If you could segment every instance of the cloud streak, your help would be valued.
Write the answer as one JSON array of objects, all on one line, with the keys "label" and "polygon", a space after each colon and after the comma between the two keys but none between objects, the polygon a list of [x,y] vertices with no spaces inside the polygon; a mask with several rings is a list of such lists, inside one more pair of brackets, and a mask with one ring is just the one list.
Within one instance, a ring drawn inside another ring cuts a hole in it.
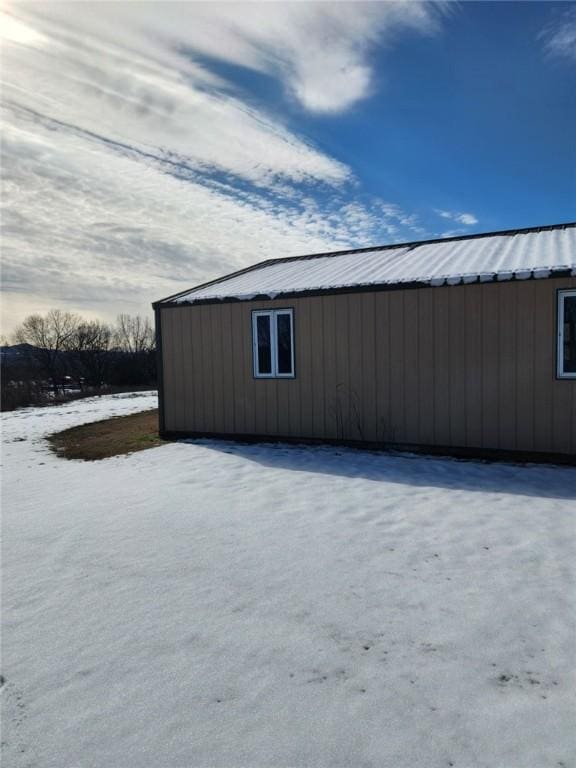
[{"label": "cloud streak", "polygon": [[181,18],[169,17],[162,22],[161,34],[172,41],[180,42],[182,23],[187,28],[186,49],[213,59],[229,62],[279,79],[288,93],[305,109],[315,112],[335,113],[345,110],[370,93],[373,78],[370,63],[370,54],[375,45],[393,42],[397,36],[408,32],[429,35],[440,30],[441,5],[410,0],[395,2],[335,2],[253,3],[242,5],[235,3],[198,3],[184,6]]},{"label": "cloud streak", "polygon": [[150,300],[264,258],[359,245],[393,239],[413,239],[422,229],[416,216],[393,203],[358,196],[358,184],[350,168],[268,113],[209,63],[217,59],[273,76],[304,109],[328,112],[346,109],[373,87],[367,52],[379,38],[391,42],[402,31],[430,33],[437,27],[430,6],[412,2],[405,4],[291,4],[259,7],[201,3],[172,5],[168,15],[161,4],[102,4],[94,6],[54,3],[14,8],[2,28],[4,144],[2,162],[4,180],[3,251],[4,327],[8,329],[28,311],[55,305],[112,318],[120,310],[148,312]]}]

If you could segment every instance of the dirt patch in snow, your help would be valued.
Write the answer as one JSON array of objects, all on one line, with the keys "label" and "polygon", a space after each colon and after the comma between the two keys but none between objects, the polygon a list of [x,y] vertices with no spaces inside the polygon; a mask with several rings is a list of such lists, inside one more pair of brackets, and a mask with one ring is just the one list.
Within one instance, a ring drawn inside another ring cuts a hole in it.
[{"label": "dirt patch in snow", "polygon": [[165,441],[160,438],[158,432],[158,410],[155,409],[81,425],[48,436],[47,440],[58,456],[68,459],[92,461],[152,448],[162,445]]}]

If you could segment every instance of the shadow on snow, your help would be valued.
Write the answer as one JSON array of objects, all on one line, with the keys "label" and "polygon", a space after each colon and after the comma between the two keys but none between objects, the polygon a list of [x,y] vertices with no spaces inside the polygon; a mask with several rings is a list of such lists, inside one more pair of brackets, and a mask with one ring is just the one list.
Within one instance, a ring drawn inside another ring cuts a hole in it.
[{"label": "shadow on snow", "polygon": [[269,468],[361,479],[412,486],[416,488],[431,487],[467,491],[502,493],[547,498],[576,499],[576,469],[565,466],[521,464],[405,454],[372,451],[342,447],[291,445],[279,443],[248,443],[200,439],[182,441],[248,460]]}]

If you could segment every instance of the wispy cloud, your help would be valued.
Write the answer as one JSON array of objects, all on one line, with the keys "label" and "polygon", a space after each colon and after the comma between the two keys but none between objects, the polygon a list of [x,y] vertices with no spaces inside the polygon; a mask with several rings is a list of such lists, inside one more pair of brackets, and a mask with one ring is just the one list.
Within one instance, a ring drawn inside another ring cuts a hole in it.
[{"label": "wispy cloud", "polygon": [[209,63],[216,58],[273,75],[306,108],[328,111],[347,108],[364,93],[371,79],[366,55],[378,35],[390,38],[404,28],[425,32],[434,30],[432,6],[411,2],[371,4],[275,4],[273,13],[268,5],[170,4],[170,14],[162,4],[102,3],[87,14],[85,3],[14,6],[2,27],[4,140],[2,163],[4,180],[3,251],[4,320],[10,326],[26,312],[55,304],[109,317],[122,308],[146,312],[152,299],[263,258],[410,238],[422,229],[415,215],[375,198],[360,199],[352,170],[251,101]]},{"label": "wispy cloud", "polygon": [[434,209],[435,213],[442,218],[450,220],[461,224],[465,226],[472,226],[479,223],[478,217],[471,213],[450,211],[438,209]]},{"label": "wispy cloud", "polygon": [[550,56],[568,59],[572,61],[576,61],[576,7],[570,4],[567,10],[565,10],[543,30],[540,36],[544,47],[545,53]]},{"label": "wispy cloud", "polygon": [[[369,58],[374,45],[392,41],[401,33],[431,34],[438,31],[442,5],[411,0],[402,0],[395,2],[335,2],[247,3],[203,3],[185,4],[176,17],[170,13],[161,22],[159,33],[194,53],[221,60],[276,77],[283,83],[286,90],[306,109],[316,112],[339,112],[347,109],[370,92],[374,78]],[[152,9],[154,25],[158,24],[157,14]],[[181,29],[186,29],[185,40]]]}]

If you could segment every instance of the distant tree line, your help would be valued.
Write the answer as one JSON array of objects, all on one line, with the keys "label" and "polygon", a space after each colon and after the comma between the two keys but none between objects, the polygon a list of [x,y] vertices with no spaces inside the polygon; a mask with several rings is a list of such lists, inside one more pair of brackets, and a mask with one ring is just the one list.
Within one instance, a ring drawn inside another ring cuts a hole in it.
[{"label": "distant tree line", "polygon": [[44,401],[51,402],[108,391],[118,391],[136,388],[155,388],[156,382],[155,332],[148,318],[121,313],[113,325],[97,320],[87,320],[76,314],[55,309],[43,315],[35,314],[28,316],[13,334],[13,344],[2,346],[1,357],[2,369],[1,390],[3,411]]}]

